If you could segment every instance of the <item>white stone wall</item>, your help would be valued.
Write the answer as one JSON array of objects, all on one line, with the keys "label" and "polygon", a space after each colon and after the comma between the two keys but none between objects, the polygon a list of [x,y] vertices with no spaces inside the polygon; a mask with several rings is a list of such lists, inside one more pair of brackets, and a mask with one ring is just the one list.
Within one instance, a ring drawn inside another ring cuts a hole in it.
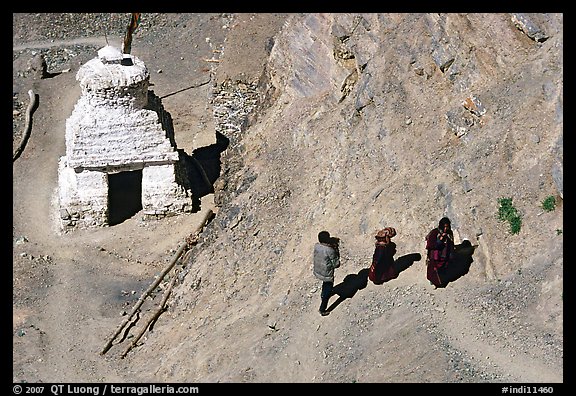
[{"label": "white stone wall", "polygon": [[73,168],[68,167],[66,163],[66,157],[62,157],[59,162],[58,176],[59,184],[60,219],[61,219],[63,228],[67,228],[79,226],[84,227],[107,225],[108,213],[108,179],[106,173],[97,171],[84,170],[80,172],[76,172]]},{"label": "white stone wall", "polygon": [[140,164],[140,168],[147,163],[175,163],[178,159],[178,154],[168,138],[156,112],[152,110],[142,110],[127,111],[122,107],[93,107],[85,97],[81,97],[77,103],[71,115],[66,122],[66,153],[70,167],[98,168],[115,167],[132,164]]},{"label": "white stone wall", "polygon": [[149,73],[143,62],[135,57],[131,56],[132,65],[128,66],[117,63],[105,63],[99,58],[95,58],[80,67],[75,78],[79,81],[82,91],[82,96],[94,107],[112,107],[116,108],[119,106],[135,110],[144,108],[147,103],[147,95],[149,83]]},{"label": "white stone wall", "polygon": [[156,166],[149,166],[143,169],[142,180],[142,205],[144,214],[149,217],[162,217],[192,211],[192,201],[190,196],[187,191],[176,182],[175,166],[171,165],[158,165]]}]

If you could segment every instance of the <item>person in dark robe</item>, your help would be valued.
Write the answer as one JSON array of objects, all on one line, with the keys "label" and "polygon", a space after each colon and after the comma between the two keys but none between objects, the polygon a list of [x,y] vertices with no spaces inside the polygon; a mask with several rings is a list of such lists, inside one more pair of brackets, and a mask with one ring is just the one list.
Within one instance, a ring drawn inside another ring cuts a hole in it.
[{"label": "person in dark robe", "polygon": [[369,270],[368,277],[374,284],[379,285],[390,280],[398,277],[398,272],[395,267],[394,262],[394,256],[396,253],[396,244],[390,240],[390,239],[396,235],[396,230],[391,227],[387,227],[378,231],[375,237],[376,241],[371,266]]},{"label": "person in dark robe", "polygon": [[452,253],[454,249],[454,242],[453,233],[451,229],[451,220],[447,217],[443,217],[439,222],[438,227],[431,230],[426,237],[427,261],[427,278],[435,288],[446,286],[446,282],[442,279],[442,274],[446,271]]}]

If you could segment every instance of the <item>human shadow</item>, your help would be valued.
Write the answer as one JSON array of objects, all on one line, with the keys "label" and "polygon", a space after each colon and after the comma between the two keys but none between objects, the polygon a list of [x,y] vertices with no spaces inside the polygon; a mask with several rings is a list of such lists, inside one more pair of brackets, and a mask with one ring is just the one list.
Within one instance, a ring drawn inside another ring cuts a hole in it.
[{"label": "human shadow", "polygon": [[327,309],[328,312],[330,312],[346,299],[351,298],[360,290],[365,288],[367,286],[369,269],[366,268],[361,270],[356,274],[350,274],[345,277],[342,282],[334,286],[333,291],[334,294],[339,296],[337,300],[332,303]]},{"label": "human shadow", "polygon": [[452,253],[448,266],[439,272],[440,276],[443,281],[444,286],[458,279],[468,273],[473,260],[472,256],[477,246],[473,246],[469,240],[465,240],[460,244],[455,246],[454,250]]},{"label": "human shadow", "polygon": [[[342,282],[334,286],[333,291],[334,294],[340,296],[327,309],[328,313],[332,311],[346,299],[354,297],[358,291],[364,289],[368,283],[369,268],[364,268],[356,274],[349,274],[344,278]],[[411,253],[400,257],[394,261],[394,268],[398,274],[411,266],[416,261],[421,260],[421,253]]]},{"label": "human shadow", "polygon": [[397,273],[398,274],[407,269],[416,261],[420,261],[422,257],[420,253],[411,253],[405,255],[398,258],[394,261],[394,266]]}]

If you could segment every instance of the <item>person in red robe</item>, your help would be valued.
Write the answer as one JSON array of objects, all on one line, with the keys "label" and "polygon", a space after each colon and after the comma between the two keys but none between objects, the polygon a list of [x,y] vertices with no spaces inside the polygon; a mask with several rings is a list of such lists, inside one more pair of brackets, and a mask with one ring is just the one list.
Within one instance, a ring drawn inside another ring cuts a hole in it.
[{"label": "person in red robe", "polygon": [[395,267],[394,262],[394,256],[396,252],[396,244],[389,239],[396,235],[396,230],[390,226],[378,231],[375,237],[376,239],[375,247],[371,266],[369,270],[368,277],[374,284],[379,285],[385,282],[398,277],[398,272]]},{"label": "person in red robe", "polygon": [[454,249],[454,242],[453,233],[451,229],[451,220],[447,217],[443,217],[439,222],[439,226],[431,230],[426,237],[427,261],[427,278],[435,288],[446,286],[446,282],[442,279],[442,275],[446,270],[452,253]]}]

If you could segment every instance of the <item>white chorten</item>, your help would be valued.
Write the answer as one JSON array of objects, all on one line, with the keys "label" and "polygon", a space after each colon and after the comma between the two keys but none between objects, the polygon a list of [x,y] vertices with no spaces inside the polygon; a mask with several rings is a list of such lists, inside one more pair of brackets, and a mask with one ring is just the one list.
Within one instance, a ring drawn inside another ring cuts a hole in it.
[{"label": "white chorten", "polygon": [[98,51],[98,56],[80,67],[76,76],[80,84],[82,93],[71,115],[66,122],[66,155],[59,159],[59,195],[60,217],[63,228],[102,226],[116,224],[142,210],[146,217],[159,217],[192,211],[192,198],[186,173],[174,140],[171,117],[163,108],[158,97],[148,90],[150,77],[147,69],[142,61],[111,46],[106,46]]}]

